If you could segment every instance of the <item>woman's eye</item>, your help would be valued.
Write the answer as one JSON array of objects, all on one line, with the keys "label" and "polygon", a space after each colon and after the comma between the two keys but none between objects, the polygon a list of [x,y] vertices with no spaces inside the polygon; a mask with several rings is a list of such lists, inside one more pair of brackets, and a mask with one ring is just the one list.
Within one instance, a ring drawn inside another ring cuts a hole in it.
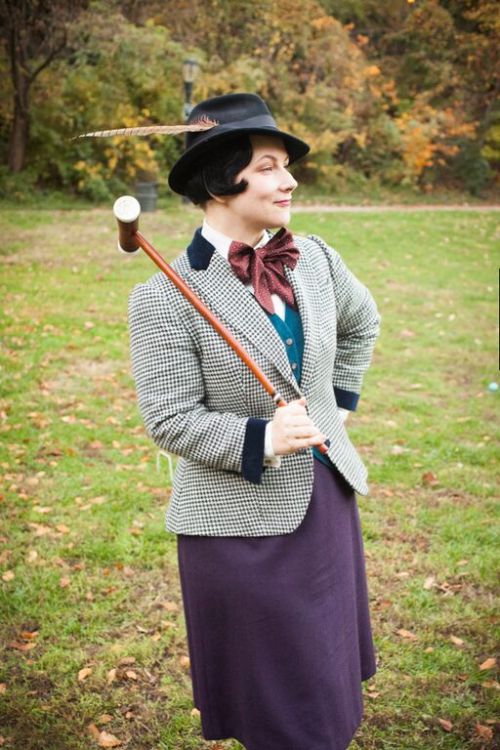
[{"label": "woman's eye", "polygon": [[272,171],[272,166],[269,165],[269,166],[264,167],[260,170],[263,172],[268,172]]}]

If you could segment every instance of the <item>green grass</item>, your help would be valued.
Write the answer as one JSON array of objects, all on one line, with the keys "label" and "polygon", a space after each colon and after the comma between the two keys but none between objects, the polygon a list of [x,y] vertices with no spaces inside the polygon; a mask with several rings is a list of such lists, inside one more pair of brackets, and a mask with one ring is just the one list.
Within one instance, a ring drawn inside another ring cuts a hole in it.
[{"label": "green grass", "polygon": [[[126,318],[129,289],[155,271],[147,258],[118,256],[112,212],[101,209],[50,210],[6,208],[2,214],[2,392],[0,404],[1,468],[5,484],[0,497],[0,650],[0,733],[8,750],[79,750],[99,746],[87,728],[92,724],[117,736],[129,750],[193,750],[242,747],[234,742],[204,743],[197,715],[193,716],[185,629],[176,563],[176,538],[162,529],[170,485],[165,463],[156,472],[156,450],[143,431],[130,372]],[[493,669],[479,670],[499,642],[495,616],[499,394],[488,391],[488,383],[497,380],[497,214],[434,211],[424,213],[296,214],[293,230],[319,234],[340,251],[350,267],[374,291],[383,319],[382,333],[357,413],[350,418],[350,431],[370,469],[372,495],[359,499],[364,532],[374,632],[379,660],[379,672],[367,688],[365,719],[352,746],[355,750],[419,750],[494,747],[486,735],[498,713],[498,684]],[[142,230],[169,260],[184,247],[200,216],[194,209],[176,208],[143,216]],[[92,670],[83,682],[77,676],[85,666]],[[452,722],[446,732],[438,719]]]}]

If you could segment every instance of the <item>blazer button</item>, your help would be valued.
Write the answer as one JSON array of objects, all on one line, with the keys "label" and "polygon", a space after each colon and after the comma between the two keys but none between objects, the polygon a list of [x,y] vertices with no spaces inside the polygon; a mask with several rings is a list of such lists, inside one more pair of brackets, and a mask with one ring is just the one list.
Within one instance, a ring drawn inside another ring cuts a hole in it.
[{"label": "blazer button", "polygon": [[293,343],[293,339],[291,338],[287,338],[286,340],[286,344],[289,346],[291,346]]},{"label": "blazer button", "polygon": [[294,370],[294,372],[297,368],[297,363],[293,362],[291,365],[292,370]]}]

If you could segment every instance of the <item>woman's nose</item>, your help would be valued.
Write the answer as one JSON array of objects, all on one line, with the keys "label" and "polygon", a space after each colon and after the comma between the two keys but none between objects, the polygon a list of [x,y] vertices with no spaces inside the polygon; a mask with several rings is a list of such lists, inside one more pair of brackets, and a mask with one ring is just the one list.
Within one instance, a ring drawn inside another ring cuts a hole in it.
[{"label": "woman's nose", "polygon": [[295,179],[292,174],[288,171],[286,171],[286,174],[282,184],[282,189],[288,192],[292,192],[298,185],[297,181]]}]

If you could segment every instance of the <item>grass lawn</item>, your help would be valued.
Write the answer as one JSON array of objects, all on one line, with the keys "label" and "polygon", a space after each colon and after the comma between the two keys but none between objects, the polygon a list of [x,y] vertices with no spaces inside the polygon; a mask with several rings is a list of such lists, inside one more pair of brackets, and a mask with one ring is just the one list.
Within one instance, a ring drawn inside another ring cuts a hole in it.
[{"label": "grass lawn", "polygon": [[[186,637],[176,564],[176,537],[164,531],[163,518],[170,491],[166,461],[156,468],[156,449],[143,430],[130,371],[126,311],[129,290],[156,270],[145,256],[127,257],[115,252],[116,235],[111,210],[45,210],[5,208],[1,214],[3,367],[0,407],[0,460],[4,483],[0,500],[0,745],[7,750],[74,750],[114,746],[110,734],[131,750],[237,750],[238,742],[204,742],[192,703]],[[319,234],[340,251],[350,267],[372,289],[383,317],[383,331],[357,413],[350,418],[349,429],[370,469],[372,494],[359,500],[365,539],[373,623],[379,662],[378,675],[366,685],[365,720],[352,745],[353,750],[422,750],[494,747],[499,690],[493,657],[498,635],[495,618],[496,560],[495,508],[498,458],[498,394],[487,389],[497,378],[497,281],[498,213],[426,213],[296,214],[292,227],[297,232]],[[183,248],[200,218],[196,210],[178,207],[142,217],[142,231],[170,260]]]}]

